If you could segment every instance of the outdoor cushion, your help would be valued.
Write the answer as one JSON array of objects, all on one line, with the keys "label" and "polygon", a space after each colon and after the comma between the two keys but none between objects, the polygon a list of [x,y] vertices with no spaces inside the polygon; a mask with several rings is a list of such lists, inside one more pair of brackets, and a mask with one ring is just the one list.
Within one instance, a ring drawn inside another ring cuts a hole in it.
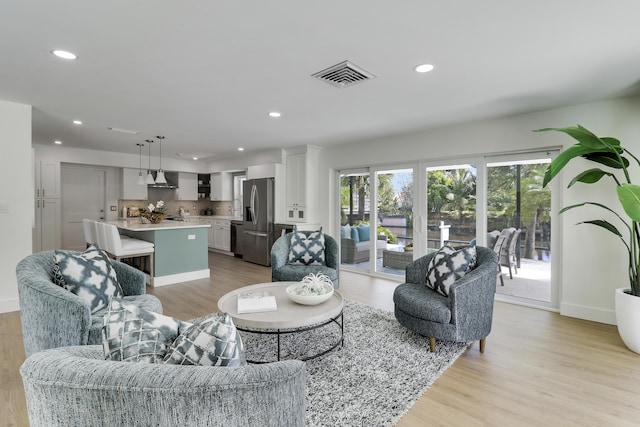
[{"label": "outdoor cushion", "polygon": [[370,239],[370,225],[361,224],[359,225],[358,226],[358,231],[359,241],[369,241]]},{"label": "outdoor cushion", "polygon": [[348,224],[340,227],[341,237],[343,239],[350,239],[351,237],[351,226]]},{"label": "outdoor cushion", "polygon": [[352,227],[351,230],[351,239],[355,241],[356,243],[360,242],[358,228],[356,227]]}]

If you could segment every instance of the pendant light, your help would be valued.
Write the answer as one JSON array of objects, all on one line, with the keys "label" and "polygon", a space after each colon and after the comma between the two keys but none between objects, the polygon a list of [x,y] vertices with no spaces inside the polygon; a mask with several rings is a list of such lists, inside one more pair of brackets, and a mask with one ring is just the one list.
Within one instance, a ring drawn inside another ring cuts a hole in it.
[{"label": "pendant light", "polygon": [[155,181],[152,174],[150,166],[150,150],[151,144],[155,141],[147,139],[146,141],[149,147],[149,162],[148,166],[147,175],[145,181],[146,184],[155,184]]},{"label": "pendant light", "polygon": [[159,156],[160,162],[159,169],[156,178],[155,182],[159,184],[165,184],[167,183],[162,166],[162,142],[165,137],[163,136],[156,136],[156,140],[157,138],[159,142],[160,152],[160,158]]},{"label": "pendant light", "polygon": [[141,157],[141,151],[144,144],[140,143],[135,144],[139,147],[139,174],[137,182],[138,185],[146,185],[146,184],[142,171],[141,166],[142,162]]}]

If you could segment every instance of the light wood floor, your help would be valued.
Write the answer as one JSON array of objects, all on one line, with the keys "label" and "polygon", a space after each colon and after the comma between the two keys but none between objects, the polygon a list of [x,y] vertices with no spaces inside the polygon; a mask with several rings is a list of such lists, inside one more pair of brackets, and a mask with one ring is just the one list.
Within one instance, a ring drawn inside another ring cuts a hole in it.
[{"label": "light wood floor", "polygon": [[[488,338],[485,353],[480,355],[477,342],[448,369],[401,420],[399,426],[640,426],[640,357],[626,349],[613,326],[563,317],[555,313],[496,302],[492,334]],[[212,278],[148,290],[162,299],[165,314],[185,319],[193,318],[215,311],[217,299],[230,290],[249,284],[270,281],[270,269],[218,254],[210,254]],[[24,359],[18,312],[0,314],[0,422],[4,426],[28,426],[26,408],[18,369]],[[393,307],[391,298],[395,283],[358,274],[342,272],[340,290],[345,297],[391,311]]]}]

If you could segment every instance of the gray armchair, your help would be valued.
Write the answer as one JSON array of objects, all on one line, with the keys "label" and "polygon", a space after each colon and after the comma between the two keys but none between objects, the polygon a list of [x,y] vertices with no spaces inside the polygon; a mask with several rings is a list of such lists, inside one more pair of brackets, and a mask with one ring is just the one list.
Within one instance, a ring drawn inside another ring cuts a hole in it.
[{"label": "gray armchair", "polygon": [[272,281],[299,281],[304,277],[310,273],[322,273],[328,276],[332,281],[335,289],[339,288],[339,268],[340,262],[338,245],[334,238],[325,233],[325,265],[310,265],[306,266],[292,265],[287,264],[290,249],[291,233],[287,233],[277,239],[272,246],[271,255]]},{"label": "gray armchair", "polygon": [[400,285],[395,289],[393,297],[395,308],[395,316],[399,323],[411,330],[429,338],[430,351],[435,351],[435,339],[459,342],[480,340],[480,351],[484,353],[485,341],[491,330],[498,264],[497,256],[492,250],[481,246],[477,246],[477,267],[452,284],[449,290],[449,297],[442,296],[426,286],[427,267],[434,254],[429,254],[414,261],[406,267],[406,283]]},{"label": "gray armchair", "polygon": [[223,367],[156,364],[110,361],[104,360],[102,346],[75,346],[47,350],[30,356],[20,368],[25,394],[30,425],[34,427],[91,425],[95,427],[108,426],[250,426],[301,427],[305,425],[306,400],[306,370],[304,362],[293,360],[231,368]]},{"label": "gray armchair", "polygon": [[[27,256],[19,262],[16,268],[24,345],[27,356],[44,349],[74,345],[100,344],[102,323],[106,308],[93,314],[87,301],[67,290],[60,287],[53,282],[54,251],[44,251]],[[162,313],[162,306],[158,298],[146,294],[145,274],[123,263],[111,260],[124,294],[124,300],[150,311]]]}]

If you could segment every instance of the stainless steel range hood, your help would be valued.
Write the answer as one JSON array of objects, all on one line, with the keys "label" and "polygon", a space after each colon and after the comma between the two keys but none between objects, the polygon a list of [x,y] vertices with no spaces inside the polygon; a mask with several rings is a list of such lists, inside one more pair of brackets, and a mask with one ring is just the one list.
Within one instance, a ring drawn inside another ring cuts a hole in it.
[{"label": "stainless steel range hood", "polygon": [[[158,188],[175,189],[179,188],[178,185],[178,172],[166,172],[166,170],[164,174],[167,182],[162,184],[161,183],[149,184],[148,187],[151,188]],[[158,172],[153,171],[152,174],[155,181]]]}]

